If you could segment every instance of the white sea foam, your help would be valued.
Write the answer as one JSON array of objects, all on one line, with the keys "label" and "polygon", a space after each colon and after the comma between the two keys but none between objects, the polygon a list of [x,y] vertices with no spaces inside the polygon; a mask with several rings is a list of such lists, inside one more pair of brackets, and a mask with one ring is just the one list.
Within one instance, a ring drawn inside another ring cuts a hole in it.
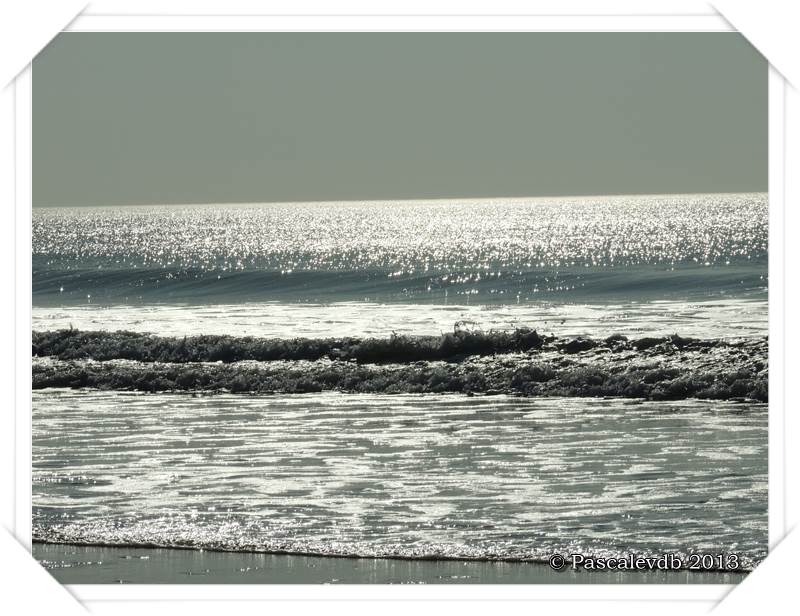
[{"label": "white sea foam", "polygon": [[635,302],[602,304],[537,302],[506,305],[427,304],[354,302],[339,302],[328,304],[289,304],[280,302],[194,305],[175,304],[34,306],[32,312],[32,330],[39,331],[74,328],[84,330],[126,330],[168,336],[185,336],[208,334],[278,338],[316,338],[350,336],[385,337],[393,332],[405,335],[438,335],[452,330],[457,321],[469,321],[486,331],[530,327],[546,335],[603,337],[614,334],[633,336],[678,334],[697,338],[723,338],[766,335],[768,328],[768,303],[762,298],[719,298],[707,300]]}]

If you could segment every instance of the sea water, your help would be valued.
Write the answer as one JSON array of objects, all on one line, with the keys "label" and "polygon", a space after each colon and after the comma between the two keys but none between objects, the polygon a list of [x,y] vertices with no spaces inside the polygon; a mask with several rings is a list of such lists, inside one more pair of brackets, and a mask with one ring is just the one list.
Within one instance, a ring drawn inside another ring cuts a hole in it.
[{"label": "sea water", "polygon": [[277,396],[222,395],[197,397],[178,394],[53,390],[34,393],[34,538],[43,541],[130,546],[148,545],[367,557],[510,559],[545,561],[553,552],[607,555],[642,554],[737,553],[745,570],[766,556],[767,420],[766,406],[702,401],[655,402],[562,398],[522,399],[504,397],[320,394]]},{"label": "sea water", "polygon": [[[125,393],[77,389],[36,391],[34,395],[34,537],[41,541],[198,547],[346,555],[527,559],[570,548],[598,553],[735,551],[751,566],[766,554],[766,405],[749,402],[487,397],[321,393],[265,396]],[[678,335],[702,339],[762,339],[767,333],[767,198],[764,193],[616,197],[34,209],[33,218],[33,329],[128,330],[171,336],[222,334],[275,338],[376,337],[443,334],[459,322],[484,331],[527,327],[555,336]]]}]

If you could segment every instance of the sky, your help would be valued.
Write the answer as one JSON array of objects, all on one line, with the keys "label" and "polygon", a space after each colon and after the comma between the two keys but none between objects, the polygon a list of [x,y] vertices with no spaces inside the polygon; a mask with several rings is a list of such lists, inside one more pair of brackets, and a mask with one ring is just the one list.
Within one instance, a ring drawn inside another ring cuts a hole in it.
[{"label": "sky", "polygon": [[767,190],[767,61],[738,33],[62,33],[33,62],[33,205],[42,206],[365,200],[763,191]]}]

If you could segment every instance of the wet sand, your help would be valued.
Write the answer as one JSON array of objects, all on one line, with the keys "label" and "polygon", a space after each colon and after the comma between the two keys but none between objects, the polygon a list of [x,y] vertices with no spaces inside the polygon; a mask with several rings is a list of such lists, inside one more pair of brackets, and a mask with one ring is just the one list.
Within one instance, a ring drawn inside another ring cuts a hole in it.
[{"label": "wet sand", "polygon": [[547,565],[534,563],[377,559],[324,557],[154,548],[119,548],[35,543],[32,555],[62,584],[104,584],[121,583],[144,584],[231,584],[333,584],[449,584],[456,583],[479,584],[552,584],[569,583],[592,584],[736,584],[747,574],[707,572],[622,572],[554,571]]}]

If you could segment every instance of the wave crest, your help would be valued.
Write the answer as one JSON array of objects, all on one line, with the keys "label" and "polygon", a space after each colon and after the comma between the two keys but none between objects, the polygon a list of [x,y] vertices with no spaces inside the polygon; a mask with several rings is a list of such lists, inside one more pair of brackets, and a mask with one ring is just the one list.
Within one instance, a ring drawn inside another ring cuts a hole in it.
[{"label": "wave crest", "polygon": [[365,393],[429,393],[504,394],[528,396],[616,396],[657,400],[689,398],[768,401],[768,339],[703,340],[673,336],[631,340],[616,334],[605,339],[544,337],[530,329],[488,333],[456,328],[454,332],[437,337],[392,336],[384,339],[343,338],[275,340],[246,337],[212,336],[173,338],[126,332],[81,332],[69,330],[33,333],[33,388],[60,387],[155,391],[227,391],[239,393],[306,393],[332,390]]}]

